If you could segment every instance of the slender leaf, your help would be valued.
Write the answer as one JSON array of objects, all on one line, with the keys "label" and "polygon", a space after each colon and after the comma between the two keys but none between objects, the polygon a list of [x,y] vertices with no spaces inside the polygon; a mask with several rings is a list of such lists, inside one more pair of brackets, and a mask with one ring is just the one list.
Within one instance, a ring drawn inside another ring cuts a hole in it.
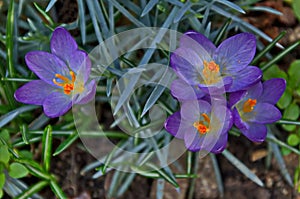
[{"label": "slender leaf", "polygon": [[99,43],[101,43],[103,40],[99,26],[97,22],[96,13],[95,14],[94,3],[93,5],[92,1],[86,1],[88,8],[90,12],[90,14],[92,21],[96,36]]},{"label": "slender leaf", "polygon": [[22,135],[22,138],[25,144],[29,144],[28,137],[28,128],[26,124],[22,124],[20,128],[20,131]]},{"label": "slender leaf", "polygon": [[257,11],[261,11],[268,12],[272,14],[279,15],[279,16],[283,15],[280,11],[270,8],[272,7],[260,6],[253,6],[255,7],[250,7],[249,10]]},{"label": "slender leaf", "polygon": [[151,11],[154,6],[156,6],[159,1],[160,0],[150,0],[146,6],[144,8],[141,14],[141,18],[142,17],[146,15]]},{"label": "slender leaf", "polygon": [[27,106],[23,106],[16,109],[0,117],[0,128],[1,128],[5,125],[10,122],[16,117],[22,113],[29,111],[30,111],[37,108],[39,106],[31,105],[25,105]]},{"label": "slender leaf", "polygon": [[67,199],[67,198],[64,192],[62,191],[61,186],[60,186],[55,182],[57,181],[51,180],[50,182],[50,186],[53,192],[57,197],[57,198],[62,199]]},{"label": "slender leaf", "polygon": [[184,4],[185,5],[181,7],[177,14],[174,18],[174,23],[178,23],[182,18],[187,11],[191,8],[192,4],[190,1],[188,1]]},{"label": "slender leaf", "polygon": [[227,0],[218,0],[216,1],[227,6],[228,7],[229,7],[243,14],[247,14],[246,13],[244,10],[234,3],[231,2]]},{"label": "slender leaf", "polygon": [[77,140],[79,136],[78,133],[74,133],[72,134],[65,140],[60,144],[54,153],[53,156],[55,156],[59,154],[69,147],[69,146]]},{"label": "slender leaf", "polygon": [[52,150],[52,128],[49,124],[45,129],[42,140],[43,147],[42,148],[42,156],[44,169],[47,171],[49,171],[51,162]]},{"label": "slender leaf", "polygon": [[26,199],[30,198],[31,194],[32,196],[33,194],[38,192],[48,185],[48,182],[46,181],[41,181],[32,186],[27,190],[25,191],[20,195],[15,198],[16,199]]},{"label": "slender leaf", "polygon": [[46,13],[47,11],[46,12],[36,3],[34,3],[34,5],[39,12],[47,21],[52,28],[54,26],[54,22],[52,18]]},{"label": "slender leaf", "polygon": [[86,29],[85,14],[85,10],[83,2],[83,0],[77,0],[79,11],[78,10],[79,20],[80,31],[81,33],[82,43],[85,44],[86,40]]},{"label": "slender leaf", "polygon": [[45,12],[49,12],[50,10],[54,5],[57,1],[58,0],[50,0],[50,1],[47,6]]},{"label": "slender leaf", "polygon": [[226,150],[225,149],[222,153],[226,158],[229,162],[230,162],[238,169],[247,177],[258,185],[262,187],[264,186],[263,182],[246,166],[237,158],[228,151]]}]

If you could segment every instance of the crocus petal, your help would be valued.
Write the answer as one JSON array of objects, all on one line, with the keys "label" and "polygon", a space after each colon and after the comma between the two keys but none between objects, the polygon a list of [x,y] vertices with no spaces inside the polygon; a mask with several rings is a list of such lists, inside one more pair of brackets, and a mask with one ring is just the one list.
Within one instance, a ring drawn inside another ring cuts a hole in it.
[{"label": "crocus petal", "polygon": [[173,52],[171,56],[170,63],[171,66],[175,71],[179,77],[191,85],[197,85],[202,78],[201,75],[200,71],[203,66],[202,65],[203,61],[200,58],[193,50],[185,48],[178,48]]},{"label": "crocus petal", "polygon": [[240,116],[236,108],[235,107],[232,111],[233,121],[236,127],[240,129],[240,130],[245,129],[249,129],[249,125],[248,123],[243,121]]},{"label": "crocus petal", "polygon": [[222,152],[226,148],[228,137],[228,133],[224,133],[220,135],[217,141],[214,146],[210,149],[211,152],[217,154]]},{"label": "crocus petal", "polygon": [[259,99],[263,92],[263,87],[261,82],[258,82],[258,83],[252,86],[248,89],[247,88],[247,93],[245,97],[245,98],[249,99],[247,98],[255,99]]},{"label": "crocus petal", "polygon": [[280,98],[285,90],[286,86],[286,82],[284,79],[280,78],[274,78],[269,80],[268,80],[263,83],[263,93],[260,98],[259,100],[262,102],[264,102],[272,104],[276,104],[277,102]]},{"label": "crocus petal", "polygon": [[247,129],[241,129],[241,132],[250,140],[254,142],[258,142],[259,143],[264,141],[266,137],[267,133],[267,129],[264,124],[249,123],[249,128]]},{"label": "crocus petal", "polygon": [[43,108],[46,115],[51,118],[57,117],[62,115],[66,113],[71,107],[72,103],[71,98],[67,95],[66,95],[61,92],[54,92],[51,94],[44,100],[43,104]]},{"label": "crocus petal", "polygon": [[200,136],[196,129],[191,127],[189,131],[187,131],[184,135],[184,139],[185,145],[187,149],[193,152],[199,151],[201,149],[200,144],[200,143],[203,139],[203,135],[201,138]]},{"label": "crocus petal", "polygon": [[238,72],[233,75],[233,81],[231,87],[226,91],[229,92],[233,92],[245,89],[253,85],[259,81],[260,81],[262,76],[262,71],[257,67],[253,66],[249,66]]},{"label": "crocus petal", "polygon": [[190,133],[186,130],[188,130],[188,126],[184,124],[185,123],[181,120],[180,111],[178,111],[176,112],[167,118],[164,125],[165,125],[165,129],[172,135],[179,139],[184,139],[184,134],[186,133]]},{"label": "crocus petal", "polygon": [[26,63],[30,70],[34,72],[41,80],[43,80],[49,84],[54,85],[53,80],[55,78],[55,74],[59,74],[65,76],[69,76],[69,70],[65,63],[59,58],[56,56],[47,52],[39,51],[33,51],[26,54],[25,59]]},{"label": "crocus petal", "polygon": [[50,43],[51,52],[63,60],[66,64],[70,64],[70,60],[74,59],[74,57],[73,53],[78,47],[76,42],[69,32],[65,29],[61,27],[59,27],[54,30]]},{"label": "crocus petal", "polygon": [[228,76],[227,77],[221,78],[217,83],[213,84],[201,84],[197,85],[201,88],[201,90],[208,94],[213,95],[221,95],[226,92],[227,88],[228,90],[232,84],[232,77]]},{"label": "crocus petal", "polygon": [[227,39],[220,44],[216,50],[214,55],[213,58],[217,64],[219,64],[223,72],[221,73],[230,74],[235,71],[239,71],[246,67],[252,60],[255,54],[256,48],[256,40],[255,36],[249,33],[242,33],[231,37]]},{"label": "crocus petal", "polygon": [[192,100],[190,101],[184,101],[181,106],[181,117],[185,120],[191,122],[191,126],[196,121],[197,121],[202,113],[206,113],[206,114],[210,113],[211,109],[211,105],[207,102],[202,100]]},{"label": "crocus petal", "polygon": [[[85,104],[91,101],[95,96],[96,91],[96,87],[97,85],[95,80],[90,81],[86,86],[85,84],[85,88],[84,90],[78,97],[75,101],[74,104]],[[76,89],[76,85],[75,83],[75,87]]]},{"label": "crocus petal", "polygon": [[274,105],[266,103],[258,103],[255,107],[253,111],[254,113],[254,117],[249,118],[248,122],[254,122],[262,124],[272,123],[277,121],[282,117],[281,113]]},{"label": "crocus petal", "polygon": [[232,127],[233,121],[233,117],[231,112],[226,106],[217,104],[218,105],[212,105],[211,116],[211,123],[212,125],[211,130],[215,132],[226,133],[227,133],[230,128]]},{"label": "crocus petal", "polygon": [[83,73],[84,75],[84,81],[85,83],[88,79],[90,74],[91,66],[91,62],[86,52],[79,50],[75,50],[77,51],[74,51],[70,60],[69,61],[69,65],[70,69],[78,74],[79,73]]},{"label": "crocus petal", "polygon": [[246,92],[247,91],[239,91],[231,93],[230,92],[229,98],[228,105],[230,108],[236,104],[238,102],[245,96]]},{"label": "crocus petal", "polygon": [[197,45],[201,45],[202,48],[210,55],[211,55],[215,52],[216,48],[214,44],[207,38],[203,35],[195,31],[187,31],[180,39],[180,47],[192,48],[197,53],[200,47]]},{"label": "crocus petal", "polygon": [[27,83],[21,87],[17,90],[16,91],[14,95],[16,100],[23,103],[27,104],[42,105],[45,98],[53,92],[55,91],[55,87],[52,86],[41,80],[34,80],[28,83]]},{"label": "crocus petal", "polygon": [[179,100],[183,101],[184,100],[195,100],[204,97],[205,93],[203,91],[202,92],[198,86],[192,86],[188,84],[184,81],[180,79],[175,79],[172,83],[170,88],[171,92],[172,95]]}]

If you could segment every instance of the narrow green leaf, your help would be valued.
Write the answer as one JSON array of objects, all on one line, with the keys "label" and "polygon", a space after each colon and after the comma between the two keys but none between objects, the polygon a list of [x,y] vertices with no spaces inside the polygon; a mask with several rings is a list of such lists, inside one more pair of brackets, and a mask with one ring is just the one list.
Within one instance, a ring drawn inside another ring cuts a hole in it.
[{"label": "narrow green leaf", "polygon": [[292,6],[294,13],[296,16],[298,20],[299,22],[300,20],[300,8],[299,10],[300,6],[300,1],[298,0],[293,0],[292,2]]},{"label": "narrow green leaf", "polygon": [[187,174],[191,174],[192,170],[192,163],[193,153],[191,151],[187,151],[187,156],[186,160],[187,168]]},{"label": "narrow green leaf", "polygon": [[8,172],[11,177],[16,178],[21,178],[27,176],[28,174],[29,173],[27,168],[23,165],[17,162],[13,162],[15,163],[10,164],[9,168],[9,172]]},{"label": "narrow green leaf", "polygon": [[0,117],[0,128],[1,128],[5,125],[11,121],[20,114],[34,109],[38,108],[38,106],[32,105],[25,105],[27,106],[23,106],[16,109]]},{"label": "narrow green leaf", "polygon": [[262,69],[260,70],[264,71],[273,65],[286,55],[291,51],[293,50],[300,45],[300,41],[299,41],[295,42],[295,43],[291,45],[276,56],[266,64],[260,68]]},{"label": "narrow green leaf", "polygon": [[70,145],[76,141],[79,136],[78,133],[74,133],[72,134],[58,146],[53,155],[54,156],[55,156],[59,154],[69,147]]},{"label": "narrow green leaf", "polygon": [[54,5],[57,1],[58,0],[50,0],[50,1],[47,6],[45,12],[49,12],[50,10]]},{"label": "narrow green leaf", "polygon": [[190,1],[188,1],[183,5],[185,6],[182,6],[179,10],[177,14],[174,18],[174,23],[176,23],[180,22],[180,21],[186,12],[191,8],[192,4]]},{"label": "narrow green leaf", "polygon": [[99,26],[97,21],[94,5],[92,1],[86,1],[88,9],[89,9],[90,14],[92,21],[93,26],[95,31],[95,34],[99,43],[101,43],[103,40]]},{"label": "narrow green leaf", "polygon": [[218,33],[214,41],[214,44],[217,45],[218,45],[224,36],[224,35],[226,32],[228,27],[232,21],[232,19],[230,18],[226,20],[226,21],[221,28],[220,28]]},{"label": "narrow green leaf", "polygon": [[210,157],[212,161],[213,166],[216,177],[216,181],[218,186],[219,194],[220,192],[220,197],[223,198],[224,194],[224,189],[223,182],[220,170],[219,165],[216,158],[216,155],[215,155],[211,153],[210,152]]},{"label": "narrow green leaf", "polygon": [[266,53],[270,52],[270,51],[277,43],[281,38],[285,36],[286,32],[287,31],[285,31],[281,32],[274,40],[273,38],[273,41],[264,48],[261,52],[256,55],[251,64],[253,65],[257,64],[258,60],[263,57]]},{"label": "narrow green leaf", "polygon": [[79,24],[81,35],[83,45],[84,43],[85,45],[86,39],[86,29],[85,14],[85,10],[83,0],[77,0],[79,11],[78,10],[79,18]]},{"label": "narrow green leaf", "polygon": [[152,9],[159,1],[160,0],[150,0],[146,6],[145,5],[144,9],[141,14],[141,17],[143,17],[149,13]]},{"label": "narrow green leaf", "polygon": [[146,163],[147,167],[148,166],[156,172],[164,179],[171,184],[176,188],[179,188],[179,186],[175,179],[168,173],[165,171],[163,170],[165,169],[159,169],[157,166],[150,163]]},{"label": "narrow green leaf", "polygon": [[56,196],[57,198],[62,199],[67,199],[67,198],[64,192],[62,191],[61,186],[60,186],[55,182],[57,181],[51,180],[50,182],[50,186],[53,192]]},{"label": "narrow green leaf", "polygon": [[52,147],[52,129],[51,125],[49,125],[45,128],[42,140],[42,156],[44,169],[47,171],[49,171],[51,162],[51,158],[52,154],[51,155]]},{"label": "narrow green leaf", "polygon": [[136,173],[127,173],[127,176],[126,176],[124,181],[121,184],[117,191],[117,192],[116,196],[119,197],[124,194],[127,189],[128,191],[128,189],[132,183],[136,175]]},{"label": "narrow green leaf", "polygon": [[243,14],[246,14],[246,12],[236,4],[231,2],[227,0],[217,0],[217,2],[222,3],[220,4],[226,5],[226,6],[235,10]]},{"label": "narrow green leaf", "polygon": [[25,144],[29,144],[28,137],[28,128],[26,124],[22,124],[20,127],[20,131],[22,135],[22,138]]},{"label": "narrow green leaf", "polygon": [[226,158],[229,162],[230,162],[238,169],[248,178],[254,182],[258,185],[262,187],[264,186],[263,182],[247,167],[237,158],[228,151],[226,150],[225,149],[222,153]]},{"label": "narrow green leaf", "polygon": [[6,33],[6,38],[7,56],[8,66],[9,76],[11,77],[15,77],[14,57],[13,48],[14,50],[14,26],[15,16],[14,11],[15,13],[15,8],[14,1],[10,1],[9,5],[9,9],[7,14]]},{"label": "narrow green leaf", "polygon": [[277,162],[280,169],[281,174],[285,177],[284,178],[288,183],[292,188],[293,186],[293,184],[292,179],[289,173],[288,172],[286,165],[282,156],[279,149],[278,145],[274,143],[271,143],[272,150],[274,154],[275,158],[275,159]]},{"label": "narrow green leaf", "polygon": [[46,13],[48,11],[45,12],[38,4],[34,2],[34,5],[38,11],[47,21],[52,28],[54,26],[54,22],[52,18]]},{"label": "narrow green leaf", "polygon": [[36,184],[32,186],[21,194],[14,199],[26,199],[30,198],[30,196],[38,192],[48,185],[48,182],[46,181],[41,181]]}]

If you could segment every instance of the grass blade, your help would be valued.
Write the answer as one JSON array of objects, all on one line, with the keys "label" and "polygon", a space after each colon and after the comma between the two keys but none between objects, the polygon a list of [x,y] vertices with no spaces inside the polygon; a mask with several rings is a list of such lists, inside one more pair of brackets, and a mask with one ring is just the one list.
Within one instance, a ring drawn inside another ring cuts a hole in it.
[{"label": "grass blade", "polygon": [[79,136],[78,133],[74,133],[72,134],[58,146],[56,150],[53,155],[54,156],[58,155],[59,154],[69,147],[70,145],[76,141]]},{"label": "grass blade", "polygon": [[38,106],[32,105],[25,105],[27,106],[23,106],[16,109],[0,117],[0,128],[1,128],[5,125],[11,121],[20,114],[25,112],[30,111],[34,109],[38,108]]},{"label": "grass blade", "polygon": [[30,196],[38,192],[48,185],[48,182],[46,181],[41,181],[32,186],[21,194],[21,195],[18,196],[14,199],[26,199],[30,198]]},{"label": "grass blade", "polygon": [[42,140],[42,145],[43,143],[42,150],[42,156],[44,169],[48,172],[50,168],[51,160],[52,152],[51,154],[52,148],[52,129],[51,125],[48,125],[45,129]]},{"label": "grass blade", "polygon": [[220,4],[226,5],[226,6],[235,10],[243,14],[247,14],[246,13],[244,10],[234,3],[231,2],[227,0],[217,0],[217,2],[222,3]]},{"label": "grass blade", "polygon": [[86,1],[88,9],[89,9],[91,18],[92,20],[93,25],[97,39],[100,44],[103,40],[99,26],[97,22],[96,14],[94,8],[94,3],[93,5],[92,1]]},{"label": "grass blade", "polygon": [[50,0],[50,1],[47,6],[45,12],[48,12],[54,5],[57,1],[58,0]]},{"label": "grass blade", "polygon": [[82,43],[85,44],[86,40],[86,30],[85,15],[85,11],[84,7],[83,0],[77,0],[79,11],[78,9],[79,20],[80,34],[81,32]]},{"label": "grass blade", "polygon": [[229,162],[230,162],[238,169],[248,178],[254,182],[258,185],[262,187],[264,186],[263,182],[247,167],[237,158],[228,151],[226,150],[225,149],[222,153],[226,158]]},{"label": "grass blade", "polygon": [[57,184],[56,181],[52,180],[50,182],[50,186],[53,192],[57,197],[58,198],[63,199],[67,199],[66,195],[65,194],[62,190],[60,185]]},{"label": "grass blade", "polygon": [[147,4],[142,12],[141,17],[143,17],[149,13],[152,9],[155,5],[156,7],[156,4],[160,1],[158,0],[150,0],[148,4]]},{"label": "grass blade", "polygon": [[178,12],[176,16],[174,17],[174,21],[172,22],[177,23],[182,19],[182,18],[187,11],[191,8],[192,4],[190,1],[187,1],[181,8]]}]

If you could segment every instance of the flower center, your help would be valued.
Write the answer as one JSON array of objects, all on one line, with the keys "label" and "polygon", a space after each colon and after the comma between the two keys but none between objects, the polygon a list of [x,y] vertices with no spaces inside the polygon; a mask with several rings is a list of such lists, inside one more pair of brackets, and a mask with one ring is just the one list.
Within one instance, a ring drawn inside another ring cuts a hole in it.
[{"label": "flower center", "polygon": [[203,120],[195,121],[193,124],[193,126],[197,129],[200,134],[202,134],[202,135],[207,133],[208,132],[209,132],[210,119],[207,114],[203,113],[201,114],[204,120],[203,122]]},{"label": "flower center", "polygon": [[[74,83],[76,79],[76,76],[74,72],[72,71],[70,71],[70,73],[71,79],[70,79],[67,77],[60,74],[55,74],[55,78],[53,79],[53,83],[63,88],[65,94],[69,95],[74,89]],[[83,86],[81,86],[77,89],[79,93],[83,91]],[[61,80],[59,81],[61,82],[57,82],[56,78],[57,79]]]},{"label": "flower center", "polygon": [[202,71],[204,78],[205,83],[208,84],[213,84],[219,81],[220,77],[219,71],[220,69],[219,65],[214,62],[215,61],[211,61],[209,62],[205,61],[203,62],[204,68]]},{"label": "flower center", "polygon": [[248,113],[248,112],[252,112],[257,102],[257,101],[258,100],[249,98],[248,100],[244,102],[243,107],[243,112]]}]

